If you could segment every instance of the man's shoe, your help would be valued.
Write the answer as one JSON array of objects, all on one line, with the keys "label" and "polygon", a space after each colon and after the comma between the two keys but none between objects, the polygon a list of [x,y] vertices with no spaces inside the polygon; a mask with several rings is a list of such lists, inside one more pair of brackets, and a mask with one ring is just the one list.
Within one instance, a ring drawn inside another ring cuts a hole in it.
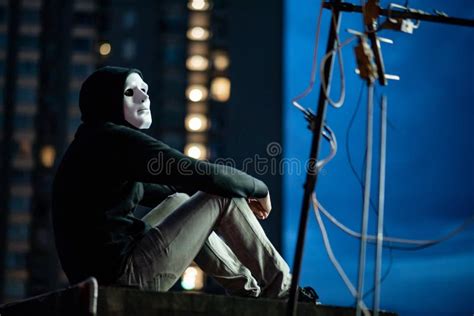
[{"label": "man's shoe", "polygon": [[315,290],[311,287],[307,286],[309,287],[303,287],[305,288],[298,287],[298,301],[301,302],[307,302],[315,304],[317,304],[319,297]]}]

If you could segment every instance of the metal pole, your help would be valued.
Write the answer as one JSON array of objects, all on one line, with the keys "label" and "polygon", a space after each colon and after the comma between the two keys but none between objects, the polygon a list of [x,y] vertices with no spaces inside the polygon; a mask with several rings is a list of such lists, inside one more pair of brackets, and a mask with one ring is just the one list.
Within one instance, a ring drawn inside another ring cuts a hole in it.
[{"label": "metal pole", "polygon": [[[293,273],[289,299],[287,307],[287,316],[296,315],[298,294],[298,287],[301,269],[304,246],[311,195],[315,188],[318,174],[316,166],[317,158],[319,154],[320,146],[320,142],[326,111],[327,103],[322,86],[320,90],[316,115],[316,118],[312,125],[313,137],[310,152],[310,163],[308,167],[304,188],[305,188],[302,204],[300,221],[293,266]],[[336,35],[339,30],[340,22],[340,14],[339,10],[332,10],[332,18],[336,22],[331,24],[326,51],[328,53],[334,49],[337,43],[336,39]],[[324,71],[325,82],[328,83],[327,88],[328,94],[330,90],[330,84],[332,73],[333,63],[333,57],[331,54],[327,61]],[[331,2],[340,3],[342,0],[331,0]]]},{"label": "metal pole", "polygon": [[384,211],[385,193],[385,184],[386,162],[386,146],[387,124],[387,99],[385,95],[382,98],[380,119],[381,123],[380,132],[380,150],[379,173],[379,190],[378,215],[376,249],[375,275],[374,278],[374,291],[373,308],[374,316],[378,316],[378,312],[380,304],[380,284],[382,264],[383,236]]},{"label": "metal pole", "polygon": [[368,87],[367,110],[367,127],[366,134],[367,140],[366,159],[365,163],[366,167],[365,172],[364,195],[362,220],[361,227],[361,236],[359,256],[358,287],[356,301],[356,316],[361,316],[361,303],[363,298],[364,284],[364,280],[366,261],[367,233],[368,229],[368,224],[370,201],[371,181],[373,140],[373,102],[374,84],[369,79]]}]

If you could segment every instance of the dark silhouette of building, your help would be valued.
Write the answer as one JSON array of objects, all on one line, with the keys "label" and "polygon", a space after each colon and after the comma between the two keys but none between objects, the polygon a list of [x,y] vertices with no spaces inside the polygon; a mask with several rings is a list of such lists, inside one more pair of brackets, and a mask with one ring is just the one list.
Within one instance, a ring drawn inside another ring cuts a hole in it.
[{"label": "dark silhouette of building", "polygon": [[3,95],[1,99],[0,117],[3,121],[1,133],[2,169],[2,188],[0,220],[2,224],[0,284],[1,301],[9,301],[44,292],[65,284],[66,280],[61,275],[55,253],[50,222],[50,188],[55,166],[78,125],[80,118],[76,102],[81,82],[95,67],[97,57],[96,48],[97,37],[96,16],[97,7],[94,1],[80,0],[68,2],[53,0],[0,1],[0,63],[2,72],[0,79]]},{"label": "dark silhouette of building", "polygon": [[[219,1],[191,0],[187,2],[146,0],[139,2],[128,0],[0,0],[0,174],[0,302],[6,302],[49,291],[66,285],[67,281],[60,268],[55,252],[50,217],[51,184],[57,164],[80,122],[78,96],[82,81],[100,65],[113,65],[140,68],[149,84],[154,124],[148,133],[191,156],[201,159],[233,158],[235,167],[242,169],[245,160],[255,155],[278,160],[279,156],[267,156],[267,145],[273,141],[281,144],[282,112],[281,84],[282,2]],[[245,170],[265,181],[270,187],[274,209],[271,217],[263,224],[270,238],[279,249],[281,241],[281,175],[258,171],[251,163]]]}]

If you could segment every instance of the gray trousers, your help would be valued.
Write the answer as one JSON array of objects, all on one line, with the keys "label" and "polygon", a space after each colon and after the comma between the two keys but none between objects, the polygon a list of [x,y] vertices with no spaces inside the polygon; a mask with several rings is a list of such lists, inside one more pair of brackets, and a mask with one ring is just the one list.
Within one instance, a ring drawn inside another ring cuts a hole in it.
[{"label": "gray trousers", "polygon": [[284,298],[288,296],[291,279],[288,265],[269,241],[257,219],[244,198],[226,198],[202,192],[198,192],[191,197],[182,193],[173,194],[142,218],[153,227],[138,243],[133,250],[127,262],[124,274],[118,279],[117,284],[137,286],[143,289],[166,291],[170,289],[190,264],[194,260],[204,272],[211,276],[233,295],[257,297]]}]

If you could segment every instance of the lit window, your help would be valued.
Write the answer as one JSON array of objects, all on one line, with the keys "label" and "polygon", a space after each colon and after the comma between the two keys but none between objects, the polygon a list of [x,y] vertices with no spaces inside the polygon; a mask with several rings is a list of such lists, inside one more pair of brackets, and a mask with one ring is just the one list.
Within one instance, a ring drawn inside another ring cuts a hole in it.
[{"label": "lit window", "polygon": [[185,124],[186,128],[188,131],[199,132],[204,131],[207,129],[208,125],[208,120],[206,116],[201,114],[188,114],[185,120]]},{"label": "lit window", "polygon": [[199,26],[196,26],[191,28],[187,31],[187,35],[188,39],[197,41],[201,41],[206,40],[209,38],[210,34],[208,30],[204,28]]},{"label": "lit window", "polygon": [[111,47],[110,43],[102,43],[99,48],[99,51],[100,55],[105,56],[109,55],[111,52]]},{"label": "lit window", "polygon": [[211,97],[216,100],[222,102],[227,102],[230,97],[231,83],[229,79],[224,77],[217,77],[212,80],[211,85]]},{"label": "lit window", "polygon": [[209,61],[206,57],[198,55],[194,55],[187,58],[186,63],[186,68],[192,71],[203,71],[207,69],[209,65]]},{"label": "lit window", "polygon": [[193,158],[198,159],[206,159],[207,155],[207,151],[206,147],[202,144],[196,143],[190,143],[185,146],[185,154]]},{"label": "lit window", "polygon": [[47,168],[51,168],[54,164],[56,153],[56,151],[54,147],[50,145],[47,145],[41,148],[40,157],[42,165]]},{"label": "lit window", "polygon": [[208,94],[208,91],[206,87],[202,85],[190,85],[186,91],[186,95],[189,100],[193,102],[198,102],[203,100],[207,98]]},{"label": "lit window", "polygon": [[230,63],[229,57],[228,56],[225,52],[219,51],[214,53],[213,62],[214,66],[216,70],[223,71],[227,69]]},{"label": "lit window", "polygon": [[203,288],[204,284],[204,275],[203,271],[199,268],[195,266],[191,266],[187,268],[183,274],[181,281],[181,285],[183,289],[188,290],[199,290]]},{"label": "lit window", "polygon": [[210,5],[208,1],[204,0],[190,0],[188,3],[188,8],[191,10],[200,11],[204,11],[208,9],[209,9]]}]

